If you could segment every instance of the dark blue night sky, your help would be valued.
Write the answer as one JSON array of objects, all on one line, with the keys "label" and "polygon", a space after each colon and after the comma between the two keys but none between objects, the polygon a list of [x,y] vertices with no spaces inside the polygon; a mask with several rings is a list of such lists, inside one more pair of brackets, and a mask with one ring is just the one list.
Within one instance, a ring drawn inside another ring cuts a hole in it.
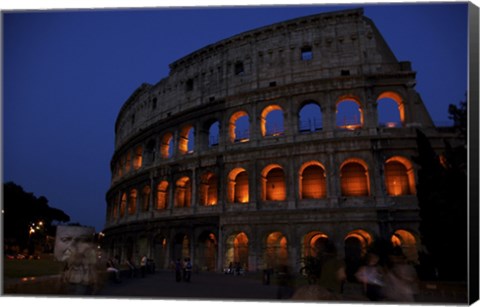
[{"label": "dark blue night sky", "polygon": [[228,8],[105,10],[22,12],[3,12],[3,170],[4,182],[13,181],[37,196],[46,196],[51,206],[61,209],[71,217],[71,221],[95,227],[98,232],[103,229],[106,207],[105,195],[110,186],[110,162],[114,148],[114,123],[121,106],[137,87],[145,82],[153,85],[168,75],[170,63],[202,47],[233,35],[277,22],[313,14],[349,8],[364,7],[365,15],[372,19],[399,61],[411,61],[413,69],[417,72],[417,89],[433,119],[439,125],[449,125],[448,104],[456,104],[465,97],[467,89],[467,45],[468,5],[464,3],[440,4],[365,5],[355,4],[348,6],[284,6]]}]

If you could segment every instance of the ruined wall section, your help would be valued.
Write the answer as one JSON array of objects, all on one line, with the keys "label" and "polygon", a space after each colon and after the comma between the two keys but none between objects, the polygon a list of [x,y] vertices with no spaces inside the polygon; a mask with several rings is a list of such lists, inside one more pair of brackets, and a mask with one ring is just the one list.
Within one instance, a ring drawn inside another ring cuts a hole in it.
[{"label": "ruined wall section", "polygon": [[142,85],[123,106],[117,119],[115,148],[117,149],[133,136],[148,127],[173,115],[247,93],[275,87],[319,80],[326,80],[345,77],[361,80],[376,75],[400,75],[415,80],[409,63],[399,63],[372,22],[363,15],[363,10],[359,9],[319,15],[287,21],[240,34],[205,47],[172,63],[170,75],[155,85]]}]

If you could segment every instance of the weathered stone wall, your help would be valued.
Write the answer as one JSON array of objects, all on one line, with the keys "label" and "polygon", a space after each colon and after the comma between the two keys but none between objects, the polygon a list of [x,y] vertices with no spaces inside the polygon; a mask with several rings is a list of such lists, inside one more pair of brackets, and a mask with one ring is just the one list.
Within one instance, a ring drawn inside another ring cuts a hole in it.
[{"label": "weathered stone wall", "polygon": [[[434,148],[442,148],[441,136],[436,130],[415,88],[415,73],[408,62],[398,62],[374,25],[360,9],[317,15],[288,21],[243,33],[205,47],[171,64],[171,71],[168,77],[153,85],[144,84],[126,101],[117,118],[115,149],[111,163],[112,184],[107,194],[107,211],[106,232],[109,252],[127,257],[147,253],[165,268],[172,259],[188,254],[198,267],[219,270],[227,266],[229,261],[240,257],[250,271],[269,267],[269,253],[287,254],[289,266],[299,269],[301,258],[308,255],[311,233],[324,234],[337,245],[340,255],[345,256],[347,238],[357,237],[364,252],[374,239],[393,237],[398,230],[409,232],[412,239],[401,238],[405,248],[420,247],[418,228],[419,218],[415,193],[416,167],[411,159],[416,153],[415,128],[420,128],[431,137]],[[301,167],[312,161],[324,170],[326,196],[307,200],[301,194]],[[362,196],[345,195],[342,191],[342,166],[352,162],[365,168],[368,193]],[[400,161],[406,171],[402,178],[408,178],[410,192],[394,195],[387,191],[385,170],[391,160]],[[347,100],[355,102],[361,110],[361,124],[356,128],[340,127],[336,121],[338,105]],[[377,107],[381,98],[389,98],[397,102],[401,122],[393,128],[380,126]],[[310,101],[320,106],[322,127],[315,131],[301,131],[299,112]],[[232,172],[240,168],[248,174],[248,202],[236,203],[229,194],[233,192]],[[268,200],[268,177],[270,168],[282,169],[285,198],[279,200]],[[266,112],[272,109],[281,110],[283,115],[283,132],[277,135],[265,133]],[[248,138],[241,141],[232,136],[232,119],[240,111],[248,115]],[[194,141],[183,133],[190,125],[195,131],[193,152],[180,151],[180,144]],[[214,121],[219,123],[219,144],[209,144],[209,128]],[[215,178],[216,199],[212,205],[202,203],[212,185],[208,178]],[[164,139],[171,133],[175,149],[172,156],[165,156]],[[245,234],[248,239],[248,252],[233,244],[240,244],[238,234]],[[276,252],[268,240],[280,234]],[[159,208],[158,199],[162,193],[166,195],[165,207]],[[190,199],[187,205],[177,206],[180,192],[182,199]],[[136,206],[128,212],[130,194]],[[162,182],[169,185],[165,190],[159,187]]]}]

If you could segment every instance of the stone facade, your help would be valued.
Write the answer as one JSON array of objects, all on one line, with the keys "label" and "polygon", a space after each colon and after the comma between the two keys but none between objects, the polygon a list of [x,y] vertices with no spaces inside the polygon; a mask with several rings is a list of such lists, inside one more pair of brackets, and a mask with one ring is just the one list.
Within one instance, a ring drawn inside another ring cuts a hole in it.
[{"label": "stone facade", "polygon": [[[327,239],[335,243],[340,255],[354,262],[359,260],[373,241],[383,238],[401,246],[411,261],[415,261],[421,244],[418,230],[419,212],[416,195],[417,167],[410,157],[417,155],[416,128],[420,129],[430,137],[433,147],[441,150],[446,134],[435,127],[415,87],[415,74],[409,62],[398,62],[371,20],[363,16],[363,10],[357,9],[298,18],[240,34],[205,47],[172,63],[169,76],[154,85],[143,84],[133,93],[120,110],[115,126],[115,151],[111,160],[112,182],[107,194],[106,249],[111,256],[139,258],[143,253],[155,260],[157,267],[166,268],[172,260],[189,256],[198,269],[219,271],[236,262],[251,271],[287,264],[298,271],[303,257],[317,253]],[[398,121],[385,122],[379,111],[386,102],[393,103]],[[344,121],[339,116],[343,104],[354,106],[355,116],[346,113]]]}]

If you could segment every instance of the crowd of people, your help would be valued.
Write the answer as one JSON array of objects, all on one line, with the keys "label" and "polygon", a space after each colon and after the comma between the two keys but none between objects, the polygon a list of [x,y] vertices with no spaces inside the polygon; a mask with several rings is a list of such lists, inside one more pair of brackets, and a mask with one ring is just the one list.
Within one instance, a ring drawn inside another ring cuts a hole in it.
[{"label": "crowd of people", "polygon": [[[370,301],[415,302],[417,276],[414,267],[408,263],[399,246],[386,252],[373,250],[366,254],[362,263],[353,275],[354,283],[361,285],[364,296]],[[334,244],[329,242],[318,256],[319,260],[317,277],[314,284],[306,286],[295,288],[295,277],[288,266],[279,266],[273,274],[273,270],[264,270],[263,284],[270,284],[270,275],[274,275],[278,286],[277,299],[307,300],[342,300],[344,294],[344,286],[347,281],[346,266],[344,260],[338,257]],[[66,287],[69,294],[78,295],[95,294],[101,284],[102,263],[106,266],[107,277],[119,284],[122,280],[122,273],[119,256],[113,257],[103,262],[99,256],[99,252],[91,242],[78,242],[70,247],[71,252],[64,260],[65,266],[60,279]],[[142,255],[137,263],[131,258],[125,259],[123,276],[130,278],[138,276],[144,278],[147,273],[155,271],[154,262],[145,255]],[[193,268],[191,258],[185,257],[182,261],[180,257],[171,263],[171,267],[175,274],[174,281],[179,282],[191,282]],[[240,274],[241,265],[231,263],[225,274]]]},{"label": "crowd of people", "polygon": [[[400,247],[396,247],[389,250],[375,251],[373,250],[367,253],[363,262],[356,271],[352,280],[348,282],[358,283],[362,286],[362,290],[365,297],[372,302],[414,302],[417,289],[417,276],[416,271],[412,264],[408,263]],[[337,256],[334,246],[330,242],[320,256],[319,277],[315,284],[301,287],[294,292],[291,298],[295,300],[315,300],[319,299],[330,300],[343,300],[345,295],[344,286],[347,281],[346,267],[345,262]]]}]

